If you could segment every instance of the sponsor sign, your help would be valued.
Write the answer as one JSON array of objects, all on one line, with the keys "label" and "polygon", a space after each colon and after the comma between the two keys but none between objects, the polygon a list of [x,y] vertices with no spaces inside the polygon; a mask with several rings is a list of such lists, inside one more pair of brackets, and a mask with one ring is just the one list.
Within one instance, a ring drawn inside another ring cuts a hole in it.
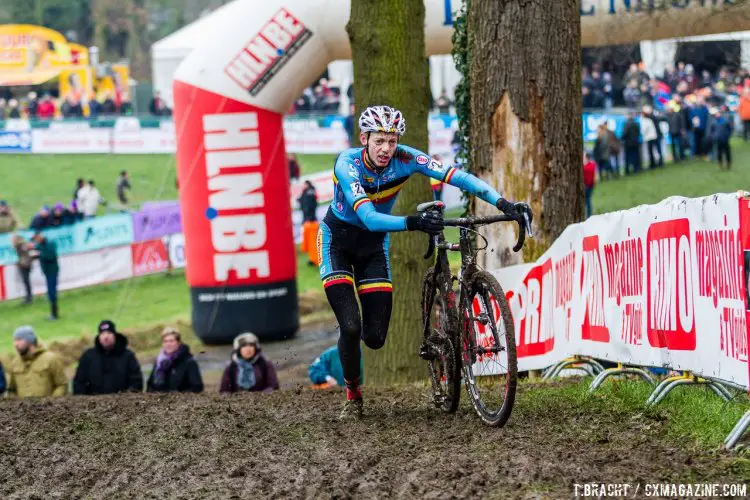
[{"label": "sponsor sign", "polygon": [[163,241],[159,239],[135,243],[132,246],[133,276],[139,276],[157,273],[165,271],[170,267],[169,257],[167,249]]},{"label": "sponsor sign", "polygon": [[135,213],[132,215],[134,240],[136,242],[152,240],[171,234],[180,233],[182,229],[179,205],[176,201],[171,204],[152,206]]},{"label": "sponsor sign", "polygon": [[0,131],[0,153],[26,153],[31,152],[32,146],[32,137],[30,132],[26,131]]}]

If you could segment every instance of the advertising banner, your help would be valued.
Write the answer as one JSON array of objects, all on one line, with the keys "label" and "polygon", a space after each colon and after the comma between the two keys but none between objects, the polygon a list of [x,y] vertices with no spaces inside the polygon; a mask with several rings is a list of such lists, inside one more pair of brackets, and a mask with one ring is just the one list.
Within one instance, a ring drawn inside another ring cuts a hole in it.
[{"label": "advertising banner", "polygon": [[148,129],[126,130],[114,130],[111,147],[111,152],[117,154],[168,154],[176,152],[176,139],[174,131],[166,130],[158,128],[146,128]]},{"label": "advertising banner", "polygon": [[[113,214],[82,221],[72,225],[44,230],[45,236],[56,244],[58,255],[63,255],[86,252],[102,248],[130,244],[133,240],[133,225],[131,216],[127,214]],[[13,263],[17,262],[17,255],[11,241],[11,234],[1,234],[0,239],[0,265]],[[33,231],[24,231],[19,233],[27,240],[33,235]]]},{"label": "advertising banner", "polygon": [[[59,290],[66,290],[85,287],[133,277],[133,264],[130,245],[106,248],[90,252],[60,256],[59,261],[60,268],[59,281]],[[17,266],[4,266],[3,271],[6,288],[6,299],[11,300],[23,297],[26,293]],[[32,290],[35,295],[46,293],[46,281],[38,264],[33,264],[31,278]]]},{"label": "advertising banner", "polygon": [[569,226],[537,263],[513,267],[494,272],[504,289],[513,314],[520,370],[539,369],[572,355],[585,355],[621,363],[684,370],[748,386],[748,347],[746,285],[740,226],[740,198],[735,193],[696,199],[673,197],[655,205],[591,217],[586,222]]},{"label": "advertising banner", "polygon": [[133,227],[134,241],[138,242],[156,239],[166,235],[177,233],[181,233],[182,229],[179,203],[176,201],[169,204],[159,205],[146,208],[132,215]]},{"label": "advertising banner", "polygon": [[132,250],[133,272],[134,276],[139,276],[157,273],[166,271],[169,267],[169,257],[167,249],[164,242],[160,239],[159,239],[132,244]]},{"label": "advertising banner", "polygon": [[30,132],[26,131],[0,131],[0,153],[29,153],[32,149],[32,136]]},{"label": "advertising banner", "polygon": [[178,269],[186,267],[187,260],[186,262],[185,241],[183,233],[181,233],[164,236],[163,240],[168,249],[169,258],[172,268]]},{"label": "advertising banner", "polygon": [[50,129],[32,129],[32,153],[107,153],[111,152],[112,129],[104,128],[91,128],[81,129],[55,128],[50,125]]}]

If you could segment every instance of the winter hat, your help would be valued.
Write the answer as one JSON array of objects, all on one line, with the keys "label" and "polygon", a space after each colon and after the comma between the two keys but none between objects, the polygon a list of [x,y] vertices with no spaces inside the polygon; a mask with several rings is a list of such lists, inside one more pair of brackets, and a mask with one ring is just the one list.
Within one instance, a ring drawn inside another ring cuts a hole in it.
[{"label": "winter hat", "polygon": [[98,333],[100,334],[107,331],[112,333],[114,334],[118,333],[116,329],[115,323],[110,320],[103,320],[99,323],[98,328]]},{"label": "winter hat", "polygon": [[57,202],[54,207],[55,210],[63,210],[65,208],[64,206],[61,202]]},{"label": "winter hat", "polygon": [[238,352],[243,346],[248,345],[254,345],[256,348],[256,350],[260,350],[260,345],[258,337],[255,334],[247,332],[239,335],[234,339],[233,346],[234,351]]},{"label": "winter hat", "polygon": [[32,327],[28,325],[24,325],[19,327],[14,331],[13,336],[14,340],[22,340],[29,344],[33,345],[37,345],[37,338],[34,331]]}]

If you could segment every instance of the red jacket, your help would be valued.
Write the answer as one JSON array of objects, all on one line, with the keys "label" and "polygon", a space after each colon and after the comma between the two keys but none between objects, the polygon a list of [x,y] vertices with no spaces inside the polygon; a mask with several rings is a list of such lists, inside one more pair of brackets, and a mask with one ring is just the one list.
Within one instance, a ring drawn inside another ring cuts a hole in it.
[{"label": "red jacket", "polygon": [[584,186],[590,188],[594,186],[596,182],[596,163],[593,161],[589,161],[583,168],[583,174]]},{"label": "red jacket", "polygon": [[37,117],[42,118],[50,118],[54,117],[55,109],[55,105],[50,101],[43,101],[38,104],[37,109]]}]

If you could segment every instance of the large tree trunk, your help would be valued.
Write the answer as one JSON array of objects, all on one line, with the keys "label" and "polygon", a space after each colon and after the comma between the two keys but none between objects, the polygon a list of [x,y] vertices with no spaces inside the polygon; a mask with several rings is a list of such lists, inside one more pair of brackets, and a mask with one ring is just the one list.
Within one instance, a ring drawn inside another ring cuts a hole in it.
[{"label": "large tree trunk", "polygon": [[[355,119],[367,105],[385,104],[401,109],[407,121],[407,131],[402,141],[426,152],[428,144],[427,120],[428,108],[428,76],[425,70],[424,18],[425,14],[423,0],[352,0],[350,20],[347,27],[352,46],[356,108]],[[428,264],[421,258],[426,246],[425,234],[416,233],[394,233],[391,237],[391,263],[394,297],[394,304],[388,339],[384,348],[376,352],[364,348],[364,377],[366,382],[380,385],[425,378],[427,373],[424,363],[417,357],[421,334],[420,303],[421,280]],[[403,187],[394,214],[413,214],[417,204],[431,199],[429,183],[423,176],[415,176]],[[355,126],[355,143],[358,143],[358,131]]]},{"label": "large tree trunk", "polygon": [[[584,213],[581,160],[582,149],[579,0],[472,0],[468,12],[468,26],[471,55],[471,164],[474,173],[496,187],[506,199],[529,202],[535,214],[535,240],[528,240],[523,255],[527,262],[540,256],[569,224],[581,221]],[[482,231],[489,241],[488,251],[483,253],[480,261],[488,270],[520,262],[522,255],[511,252],[517,228],[497,224]],[[473,201],[472,211],[478,215],[496,214],[496,209],[480,201]]]}]

